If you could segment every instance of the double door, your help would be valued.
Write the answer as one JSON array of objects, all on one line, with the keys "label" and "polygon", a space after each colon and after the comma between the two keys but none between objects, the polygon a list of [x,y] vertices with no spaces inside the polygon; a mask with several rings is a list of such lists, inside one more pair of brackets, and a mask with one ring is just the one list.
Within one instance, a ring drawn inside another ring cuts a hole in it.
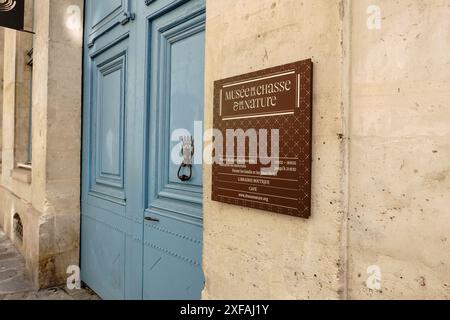
[{"label": "double door", "polygon": [[201,163],[204,97],[204,61],[205,7],[204,0],[85,0],[85,11],[83,149],[81,251],[82,280],[104,299],[199,299],[204,285],[202,269],[202,167]]}]

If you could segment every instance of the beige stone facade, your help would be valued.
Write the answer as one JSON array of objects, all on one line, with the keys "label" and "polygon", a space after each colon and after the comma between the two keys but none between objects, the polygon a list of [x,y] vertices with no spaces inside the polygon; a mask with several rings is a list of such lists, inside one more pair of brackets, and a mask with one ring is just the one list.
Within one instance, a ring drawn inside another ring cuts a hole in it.
[{"label": "beige stone facade", "polygon": [[[309,58],[314,61],[313,200],[312,218],[306,220],[223,204],[211,201],[211,166],[204,166],[204,242],[203,265],[206,281],[203,299],[381,299],[404,298],[450,299],[450,18],[450,0],[380,0],[375,4],[368,0],[207,0],[205,87],[205,130],[213,126],[213,82],[228,77]],[[64,19],[68,5],[82,6],[82,0],[38,0],[34,16],[34,44],[30,35],[0,28],[0,72],[2,83],[0,90],[2,153],[2,166],[0,192],[0,225],[23,254],[36,286],[45,287],[65,282],[67,266],[79,263],[80,190],[82,30],[68,29]],[[27,161],[29,98],[32,91],[32,169],[19,166]],[[16,239],[13,217],[20,214],[23,225],[23,241]],[[30,86],[31,69],[26,64],[27,51],[33,47],[32,90]],[[33,28],[29,17],[28,28]]]},{"label": "beige stone facade", "polygon": [[[313,213],[309,221],[210,202],[210,185],[205,186],[204,268],[207,280],[203,298],[212,299],[283,299],[450,298],[450,171],[450,57],[448,53],[450,49],[450,1],[386,0],[378,1],[354,0],[335,1],[325,0],[303,1],[292,0],[226,1],[208,0],[207,5],[206,124],[212,126],[213,81],[218,79],[312,57],[315,65],[314,85]],[[366,282],[376,276],[381,282],[381,290],[369,289]],[[205,181],[211,181],[211,167],[205,167]]]},{"label": "beige stone facade", "polygon": [[[450,116],[450,41],[450,1],[379,1],[383,18],[381,29],[374,32],[368,32],[364,28],[365,20],[363,14],[372,1],[352,1],[351,71],[350,88],[349,127],[350,131],[348,208],[349,218],[348,232],[349,236],[348,251],[348,289],[350,298],[429,298],[450,298]],[[382,291],[369,291],[364,284],[367,265],[378,265],[382,273]]]},{"label": "beige stone facade", "polygon": [[[209,201],[210,185],[206,185],[205,196],[204,270],[207,278],[204,299],[244,299],[249,298],[272,299],[303,299],[326,298],[337,299],[344,296],[345,290],[343,279],[345,272],[345,262],[342,258],[344,233],[345,192],[346,140],[339,137],[345,133],[345,110],[343,105],[344,61],[344,52],[341,44],[343,32],[342,4],[338,1],[323,0],[319,1],[242,1],[224,2],[211,0],[207,2],[206,95],[206,124],[212,126],[213,81],[235,75],[312,57],[314,64],[314,140],[313,215],[310,220],[306,220],[221,204]],[[205,181],[211,181],[211,168],[206,167],[205,172]]]},{"label": "beige stone facade", "polygon": [[[70,3],[82,6],[82,1],[39,0],[34,7],[33,1],[26,1],[26,22],[25,29],[35,31],[34,41],[30,34],[2,28],[4,53],[3,92],[3,148],[2,153],[3,157],[0,193],[0,225],[25,257],[26,263],[36,287],[46,287],[66,282],[66,270],[69,265],[77,265],[79,258],[80,173],[81,81],[81,38],[82,30],[69,29],[65,23],[66,9]],[[20,217],[23,227],[23,240],[19,240],[13,226],[16,214]],[[29,135],[32,140],[32,163],[26,167],[29,139]],[[27,65],[28,52],[33,47],[33,69]],[[29,134],[30,114],[32,118],[32,132]],[[32,87],[30,81],[33,74]]]}]

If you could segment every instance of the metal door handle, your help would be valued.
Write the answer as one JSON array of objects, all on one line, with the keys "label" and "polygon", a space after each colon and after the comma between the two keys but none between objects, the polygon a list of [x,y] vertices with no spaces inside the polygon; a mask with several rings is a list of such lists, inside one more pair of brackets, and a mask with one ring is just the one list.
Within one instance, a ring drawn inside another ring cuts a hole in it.
[{"label": "metal door handle", "polygon": [[159,221],[161,220],[150,217],[145,217],[146,222],[147,221],[156,222],[161,222]]},{"label": "metal door handle", "polygon": [[[187,182],[187,181],[191,180],[193,172],[192,158],[193,158],[195,151],[195,146],[193,137],[187,136],[180,138],[180,140],[182,143],[182,148],[180,154],[183,158],[183,160],[178,171],[177,177],[183,182]],[[182,172],[184,170],[188,170],[189,174],[187,175]]]},{"label": "metal door handle", "polygon": [[[189,164],[182,163],[178,171],[178,177],[182,182],[186,182],[190,180],[191,180],[192,176],[192,166],[193,165]],[[189,175],[181,174],[181,173],[184,168],[187,168],[189,171]]]}]

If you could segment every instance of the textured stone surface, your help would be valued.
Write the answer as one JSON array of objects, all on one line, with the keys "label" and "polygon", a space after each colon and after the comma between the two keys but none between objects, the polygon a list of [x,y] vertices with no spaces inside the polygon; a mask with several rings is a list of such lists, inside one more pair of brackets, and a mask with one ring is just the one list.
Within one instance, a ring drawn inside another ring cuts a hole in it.
[{"label": "textured stone surface", "polygon": [[[336,299],[342,297],[343,287],[341,253],[341,226],[343,222],[343,207],[344,141],[340,138],[343,132],[343,118],[341,91],[341,63],[342,59],[341,36],[342,29],[340,1],[321,0],[307,1],[290,0],[228,1],[208,0],[207,4],[205,128],[212,128],[213,81],[273,66],[310,58],[314,60],[314,99],[313,206],[312,219],[304,220],[210,201],[210,183],[205,183],[204,214],[204,259],[203,264],[206,277],[206,287],[203,294],[204,299],[310,299],[321,298]],[[204,181],[211,181],[211,166],[205,166]]]},{"label": "textured stone surface", "polygon": [[[313,217],[310,221],[304,221],[211,202],[209,183],[205,189],[205,205],[204,266],[206,277],[205,298],[339,298],[362,299],[422,298],[431,299],[450,297],[450,247],[449,243],[450,167],[450,54],[450,0],[382,0],[375,3],[369,0],[319,1],[280,1],[272,0],[228,2],[209,0],[207,4],[206,127],[212,126],[213,81],[230,76],[310,57],[315,62],[314,85]],[[367,287],[368,269],[372,265],[380,270],[381,290]],[[380,9],[381,29],[370,29],[367,24],[374,12]],[[205,181],[211,181],[211,168],[205,167]]]},{"label": "textured stone surface", "polygon": [[[79,260],[80,212],[80,161],[81,139],[81,112],[82,20],[78,29],[69,28],[67,24],[69,6],[78,5],[83,12],[83,0],[41,0],[36,6],[34,32],[33,73],[32,120],[33,118],[32,147],[33,160],[30,184],[28,179],[19,179],[14,170],[18,162],[24,162],[23,152],[28,132],[25,109],[28,113],[29,99],[28,92],[24,89],[29,80],[24,72],[24,48],[30,49],[31,45],[23,45],[29,34],[8,30],[5,34],[5,86],[3,110],[3,156],[4,162],[0,190],[0,224],[24,256],[34,284],[43,288],[60,284],[65,282],[66,270],[69,265],[78,265]],[[12,230],[12,218],[16,213],[21,216],[24,226],[24,236],[23,243],[16,243]],[[27,13],[27,28],[32,30]],[[31,12],[31,8],[27,8],[27,12]],[[33,1],[26,1],[28,5]]]},{"label": "textured stone surface", "polygon": [[[393,1],[387,0],[377,1],[383,19],[380,30],[369,30],[366,26],[366,9],[374,1],[366,0],[353,1],[352,54],[352,98],[350,112],[351,124],[349,226],[349,297],[353,299],[379,298],[426,299],[450,299],[450,86],[450,1],[412,0]],[[366,287],[367,269],[371,265],[378,266],[381,273],[381,291],[371,290]]]}]

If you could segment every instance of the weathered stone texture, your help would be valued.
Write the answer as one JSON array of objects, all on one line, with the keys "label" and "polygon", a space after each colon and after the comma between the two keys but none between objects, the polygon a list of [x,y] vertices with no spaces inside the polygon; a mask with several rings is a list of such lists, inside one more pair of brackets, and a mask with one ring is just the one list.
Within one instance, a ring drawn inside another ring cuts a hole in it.
[{"label": "weathered stone texture", "polygon": [[[366,26],[366,10],[372,0],[353,1],[352,50],[352,77],[350,175],[350,205],[349,278],[350,298],[407,298],[450,298],[450,159],[450,1],[410,0],[395,1],[383,0],[377,2],[383,18],[380,30],[369,30]],[[380,267],[382,279],[382,291],[369,290],[365,284],[367,277],[366,270],[371,264]]]},{"label": "weathered stone texture", "polygon": [[4,162],[0,192],[0,223],[13,241],[12,218],[15,213],[21,214],[24,226],[24,240],[22,244],[14,242],[24,255],[34,283],[39,287],[47,287],[65,282],[67,266],[79,264],[80,210],[80,161],[81,139],[81,118],[82,20],[78,29],[69,28],[66,22],[69,5],[78,5],[82,13],[83,0],[40,0],[36,7],[34,29],[36,33],[34,39],[33,93],[32,100],[33,138],[32,151],[33,159],[31,177],[24,177],[16,168],[17,163],[24,162],[23,152],[28,132],[24,105],[28,113],[29,99],[17,97],[27,94],[23,88],[14,89],[14,83],[19,83],[16,74],[22,74],[24,83],[28,82],[21,67],[23,60],[20,39],[26,35],[11,30],[7,30],[5,42],[9,44],[4,56],[9,68],[5,69],[4,118],[4,143],[3,154]]},{"label": "weathered stone texture", "polygon": [[[343,131],[341,87],[342,61],[341,37],[342,27],[340,2],[327,0],[303,1],[292,0],[230,1],[208,0],[207,6],[205,127],[212,127],[213,81],[248,72],[312,57],[315,64],[314,79],[314,140],[313,215],[310,221],[212,202],[210,198],[211,187],[209,182],[205,184],[204,215],[205,222],[204,245],[204,269],[206,276],[206,286],[203,297],[207,299],[292,299],[339,298],[342,289],[341,268],[341,225],[343,221],[343,206],[344,142],[339,138]],[[211,181],[211,166],[205,166],[205,181]]]},{"label": "weathered stone texture", "polygon": [[[375,11],[367,9],[375,3],[369,0],[319,1],[234,1],[228,4],[221,1],[209,0],[207,5],[206,124],[212,126],[213,81],[230,76],[310,57],[315,62],[314,85],[313,218],[307,221],[211,202],[209,183],[205,189],[205,243],[204,266],[206,277],[205,298],[349,298],[353,299],[376,298],[450,298],[449,206],[450,202],[450,113],[449,109],[450,67],[450,1],[446,0],[383,0],[376,3],[380,10],[381,29],[369,29],[367,23]],[[381,291],[369,289],[366,284],[369,266],[378,266],[381,272]],[[211,167],[205,167],[205,181],[211,181]]]}]

